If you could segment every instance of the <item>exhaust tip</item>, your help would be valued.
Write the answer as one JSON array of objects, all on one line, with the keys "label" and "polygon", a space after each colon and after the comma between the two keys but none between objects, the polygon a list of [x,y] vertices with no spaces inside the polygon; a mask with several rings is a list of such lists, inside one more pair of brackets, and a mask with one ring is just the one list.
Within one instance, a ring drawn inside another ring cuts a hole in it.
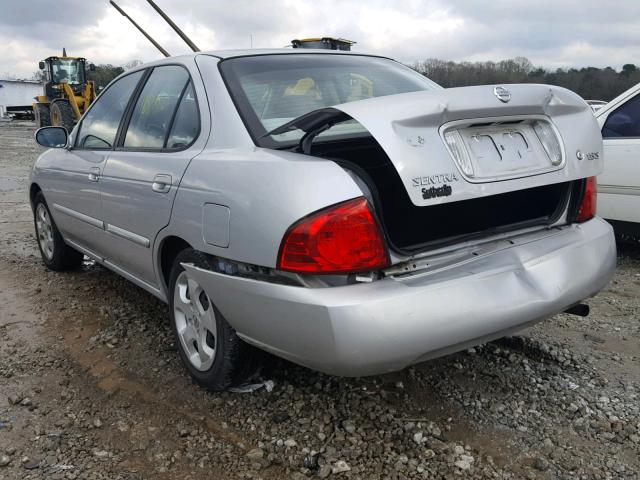
[{"label": "exhaust tip", "polygon": [[586,317],[589,315],[590,311],[590,307],[586,304],[584,304],[580,303],[575,305],[564,311],[564,313],[575,315],[582,317]]}]

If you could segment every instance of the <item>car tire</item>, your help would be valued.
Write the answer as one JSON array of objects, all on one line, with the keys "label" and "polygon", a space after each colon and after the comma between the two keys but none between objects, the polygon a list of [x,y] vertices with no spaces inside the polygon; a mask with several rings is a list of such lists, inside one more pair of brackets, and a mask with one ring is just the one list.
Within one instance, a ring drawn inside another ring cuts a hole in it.
[{"label": "car tire", "polygon": [[213,268],[212,259],[207,255],[193,249],[186,249],[177,255],[171,271],[169,286],[169,299],[171,326],[174,333],[176,347],[188,372],[199,385],[211,391],[222,391],[246,381],[255,369],[255,361],[257,357],[255,349],[240,339],[233,328],[225,319],[196,280],[191,277],[181,264],[188,263],[203,268]]},{"label": "car tire", "polygon": [[33,202],[34,222],[37,242],[43,261],[48,268],[55,271],[67,271],[79,268],[83,261],[84,255],[66,244],[59,231],[51,214],[42,192],[38,192],[35,197]]},{"label": "car tire", "polygon": [[58,100],[51,103],[50,111],[51,125],[64,127],[69,132],[71,132],[74,126],[75,116],[71,106],[67,100]]},{"label": "car tire", "polygon": [[38,128],[46,127],[51,125],[50,112],[50,105],[41,103],[36,103],[33,108],[34,118],[36,124]]}]

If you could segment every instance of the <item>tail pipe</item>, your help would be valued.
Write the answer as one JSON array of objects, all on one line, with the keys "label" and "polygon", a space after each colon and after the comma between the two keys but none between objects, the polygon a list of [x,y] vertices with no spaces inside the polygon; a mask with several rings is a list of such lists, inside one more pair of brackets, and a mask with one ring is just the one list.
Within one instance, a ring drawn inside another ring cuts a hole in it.
[{"label": "tail pipe", "polygon": [[564,311],[564,313],[575,315],[582,317],[586,317],[589,315],[590,311],[590,307],[586,304],[585,304],[580,303],[575,305]]}]

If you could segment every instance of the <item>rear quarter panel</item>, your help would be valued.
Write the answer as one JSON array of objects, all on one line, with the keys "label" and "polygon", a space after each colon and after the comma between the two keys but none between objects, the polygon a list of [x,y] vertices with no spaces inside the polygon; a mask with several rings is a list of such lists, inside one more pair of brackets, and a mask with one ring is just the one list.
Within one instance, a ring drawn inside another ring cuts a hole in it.
[{"label": "rear quarter panel", "polygon": [[[231,150],[207,150],[193,160],[184,176],[177,193],[170,225],[162,232],[163,236],[174,235],[183,238],[194,248],[221,257],[268,267],[275,267],[280,243],[287,229],[295,222],[306,215],[330,205],[362,195],[361,191],[349,175],[335,163],[291,153],[254,148]],[[220,247],[204,242],[203,212],[205,204],[214,204],[229,207],[229,247]]]}]

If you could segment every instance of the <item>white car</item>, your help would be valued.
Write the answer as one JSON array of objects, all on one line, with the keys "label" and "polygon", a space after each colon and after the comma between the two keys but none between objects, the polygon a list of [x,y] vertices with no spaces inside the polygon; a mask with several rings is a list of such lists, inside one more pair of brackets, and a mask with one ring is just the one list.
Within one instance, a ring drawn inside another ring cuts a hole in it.
[{"label": "white car", "polygon": [[601,128],[603,138],[605,167],[604,171],[598,178],[598,215],[610,221],[619,233],[637,236],[640,232],[640,83],[625,92],[594,113]]},{"label": "white car", "polygon": [[607,103],[606,101],[600,100],[585,100],[586,102],[591,108],[594,112],[596,112],[604,107]]}]

